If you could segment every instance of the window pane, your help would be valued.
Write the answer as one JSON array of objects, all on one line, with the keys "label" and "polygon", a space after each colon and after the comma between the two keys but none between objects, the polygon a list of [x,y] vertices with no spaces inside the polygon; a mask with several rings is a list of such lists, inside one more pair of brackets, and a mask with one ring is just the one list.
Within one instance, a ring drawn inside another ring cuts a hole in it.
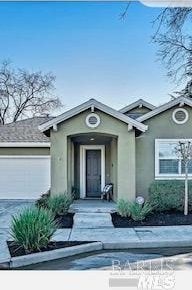
[{"label": "window pane", "polygon": [[[192,160],[189,161],[188,169],[188,173],[191,174],[192,174]],[[183,161],[181,163],[181,173],[184,174],[185,172],[185,167]]]},{"label": "window pane", "polygon": [[167,142],[168,143],[163,142],[161,143],[159,143],[159,157],[162,158],[170,158],[168,157],[172,158],[170,157],[174,158],[178,158],[177,157],[175,153],[175,149],[177,145],[177,142],[174,143],[170,142],[171,143]]},{"label": "window pane", "polygon": [[159,160],[159,173],[162,174],[178,174],[178,162],[179,164],[178,160],[168,159],[162,159],[164,160]]}]

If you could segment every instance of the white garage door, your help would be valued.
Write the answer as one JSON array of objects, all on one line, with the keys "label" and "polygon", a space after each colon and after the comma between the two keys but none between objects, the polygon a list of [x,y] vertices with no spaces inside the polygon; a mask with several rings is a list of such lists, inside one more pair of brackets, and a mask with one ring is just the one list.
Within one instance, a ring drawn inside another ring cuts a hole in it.
[{"label": "white garage door", "polygon": [[34,199],[38,198],[41,194],[46,192],[50,186],[50,156],[7,156],[2,157],[1,155],[0,160],[0,199]]}]

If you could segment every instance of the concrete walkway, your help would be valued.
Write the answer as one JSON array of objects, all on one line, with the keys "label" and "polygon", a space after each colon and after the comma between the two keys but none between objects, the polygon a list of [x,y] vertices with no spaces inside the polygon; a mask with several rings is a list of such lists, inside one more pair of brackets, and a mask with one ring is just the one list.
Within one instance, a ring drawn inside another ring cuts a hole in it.
[{"label": "concrete walkway", "polygon": [[[179,247],[192,247],[192,225],[182,226],[169,226],[147,227],[123,228],[114,228],[111,222],[109,211],[114,210],[115,204],[104,202],[101,207],[101,200],[95,208],[95,212],[84,213],[83,207],[85,209],[84,205],[78,204],[79,212],[75,213],[74,226],[72,229],[61,229],[57,230],[53,238],[56,241],[98,241],[103,243],[103,249],[120,249],[143,248]],[[10,255],[7,247],[6,240],[9,239],[9,231],[11,215],[23,209],[24,207],[32,205],[28,203],[20,203],[22,202],[14,204],[8,203],[6,208],[1,202],[0,211],[0,264],[10,260]],[[87,208],[89,208],[89,203],[86,204]],[[100,206],[98,210],[98,205]]]},{"label": "concrete walkway", "polygon": [[77,228],[75,227],[71,229],[61,229],[57,231],[53,239],[59,241],[77,241],[101,241],[103,244],[105,249],[121,249],[138,248],[173,247],[192,247],[192,226],[160,226],[158,227],[124,228],[96,228],[92,229],[88,228]]},{"label": "concrete walkway", "polygon": [[73,228],[77,230],[80,229],[99,229],[111,228],[115,227],[113,226],[110,213],[114,211],[116,211],[116,204],[113,202],[104,201],[100,200],[76,200],[78,201],[74,201],[70,208],[70,211],[75,212],[74,219],[74,223]]},{"label": "concrete walkway", "polygon": [[76,229],[90,229],[107,228],[112,228],[114,227],[111,219],[111,215],[108,213],[76,213],[74,216],[74,223],[73,228]]},{"label": "concrete walkway", "polygon": [[108,213],[115,212],[116,210],[116,203],[112,201],[111,202],[93,199],[87,199],[85,200],[75,200],[71,206],[70,207],[70,211],[77,213]]}]

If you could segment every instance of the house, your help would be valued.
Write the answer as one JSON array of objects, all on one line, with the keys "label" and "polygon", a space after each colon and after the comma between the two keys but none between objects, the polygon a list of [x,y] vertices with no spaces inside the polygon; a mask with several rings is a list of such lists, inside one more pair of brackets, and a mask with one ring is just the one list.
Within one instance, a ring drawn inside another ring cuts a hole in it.
[{"label": "house", "polygon": [[[114,190],[114,200],[121,198],[132,200],[139,194],[147,198],[149,185],[155,180],[184,179],[184,170],[182,161],[177,159],[174,153],[174,149],[178,141],[184,139],[192,139],[192,100],[183,97],[179,97],[163,105],[156,107],[143,100],[139,100],[118,111],[97,101],[92,99],[54,118],[34,118],[6,125],[0,127],[0,198],[35,198],[51,186],[51,195],[66,192],[71,193],[73,187],[80,191],[80,198],[100,198],[102,189],[106,183],[113,182]],[[192,177],[192,165],[188,170]]]}]

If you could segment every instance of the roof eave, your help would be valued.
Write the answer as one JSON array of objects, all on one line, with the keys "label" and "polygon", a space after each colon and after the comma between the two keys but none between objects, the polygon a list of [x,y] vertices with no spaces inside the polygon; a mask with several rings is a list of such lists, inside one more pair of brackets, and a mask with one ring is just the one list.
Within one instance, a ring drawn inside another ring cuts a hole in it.
[{"label": "roof eave", "polygon": [[147,108],[151,110],[154,110],[156,107],[150,103],[147,102],[142,99],[140,99],[134,102],[129,105],[126,106],[119,110],[119,112],[123,113],[123,114],[141,105],[142,105]]},{"label": "roof eave", "polygon": [[66,112],[52,120],[49,121],[43,124],[38,127],[41,132],[44,132],[48,130],[55,125],[59,124],[59,123],[64,121],[92,107],[93,106],[98,109],[122,121],[128,124],[130,124],[137,128],[139,130],[143,132],[147,131],[147,126],[143,124],[142,124],[138,121],[126,116],[120,112],[101,103],[93,99],[90,100]]},{"label": "roof eave", "polygon": [[163,106],[158,107],[152,111],[138,118],[137,117],[137,121],[142,122],[151,118],[171,108],[175,106],[180,103],[183,103],[187,105],[192,107],[192,100],[189,99],[184,97],[179,97],[167,103],[162,105]]}]

